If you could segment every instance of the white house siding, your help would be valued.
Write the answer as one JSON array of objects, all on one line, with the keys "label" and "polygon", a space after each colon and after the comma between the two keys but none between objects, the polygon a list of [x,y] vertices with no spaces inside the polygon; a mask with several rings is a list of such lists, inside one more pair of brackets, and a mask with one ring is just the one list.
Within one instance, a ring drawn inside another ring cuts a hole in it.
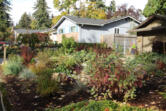
[{"label": "white house siding", "polygon": [[93,27],[95,26],[84,26],[80,27],[80,33],[79,42],[82,43],[100,43],[100,38],[103,32],[103,30],[99,27],[95,27],[97,26]]},{"label": "white house siding", "polygon": [[[76,26],[76,32],[79,32],[79,26],[73,22],[67,19],[65,19],[56,30],[57,30],[56,33],[54,32],[51,33],[50,38],[53,42],[54,40],[54,42],[59,40],[57,34],[60,34],[59,31],[61,29],[65,30],[64,31],[63,35],[64,34],[68,34],[71,33],[71,28],[72,26]],[[78,36],[78,38],[79,38],[79,37]]]},{"label": "white house siding", "polygon": [[127,18],[127,20],[125,19],[123,20],[109,24],[102,28],[107,31],[103,34],[107,34],[105,35],[110,34],[114,34],[115,32],[115,28],[119,28],[119,34],[123,35],[127,35],[130,33],[126,32],[138,25],[139,24],[133,21],[129,21]]},{"label": "white house siding", "polygon": [[123,35],[127,35],[130,34],[126,32],[128,31],[133,28],[133,27],[138,25],[139,24],[135,22],[130,20],[130,19],[125,20],[127,19],[124,20],[122,20],[112,23],[111,23],[102,27],[90,26],[84,26],[80,27],[80,33],[79,42],[82,43],[99,43],[101,42],[100,38],[101,40],[101,36],[108,35],[113,35],[115,32],[115,28],[119,28],[119,34]]},{"label": "white house siding", "polygon": [[57,41],[56,33],[57,35],[57,33],[53,31],[53,32],[50,33],[50,39],[55,42],[56,41]]},{"label": "white house siding", "polygon": [[70,33],[70,29],[72,26],[76,26],[77,31],[78,33],[78,26],[74,23],[67,19],[65,19],[60,25],[57,29],[57,34],[59,34],[59,30],[62,29],[64,30],[64,34]]}]

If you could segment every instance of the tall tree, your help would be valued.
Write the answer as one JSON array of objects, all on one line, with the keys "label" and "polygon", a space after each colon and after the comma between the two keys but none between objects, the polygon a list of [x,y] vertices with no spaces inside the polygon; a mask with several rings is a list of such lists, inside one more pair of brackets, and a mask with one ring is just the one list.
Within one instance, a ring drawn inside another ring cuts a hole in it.
[{"label": "tall tree", "polygon": [[7,30],[7,29],[10,25],[10,19],[11,21],[10,17],[9,13],[8,13],[10,9],[10,2],[7,0],[0,0],[0,37],[2,38],[3,37],[4,39],[5,33]]},{"label": "tall tree", "polygon": [[97,8],[96,6],[96,2],[88,2],[88,4],[85,4],[88,6],[82,5],[81,6],[79,10],[75,10],[73,14],[74,15],[82,17],[85,17],[97,19],[106,19],[107,17],[105,11],[101,8]]},{"label": "tall tree", "polygon": [[47,5],[46,1],[44,0],[37,0],[37,4],[36,2],[34,9],[35,9],[35,13],[34,11],[33,15],[36,21],[36,28],[39,29],[43,29],[50,28],[51,24],[51,20],[50,19],[48,10],[49,8]]},{"label": "tall tree", "polygon": [[19,22],[18,26],[15,27],[23,28],[27,28],[27,29],[32,27],[30,26],[32,21],[30,15],[29,15],[25,12],[21,17],[20,21]]},{"label": "tall tree", "polygon": [[112,0],[110,6],[111,11],[114,12],[116,11],[116,4],[115,0]]},{"label": "tall tree", "polygon": [[107,6],[105,4],[103,0],[87,0],[94,3],[96,8],[99,8],[104,10],[105,12],[107,10]]},{"label": "tall tree", "polygon": [[116,17],[131,16],[138,20],[141,20],[142,11],[143,10],[137,9],[133,6],[129,6],[131,7],[127,8],[127,4],[123,4],[117,8],[117,10],[113,15],[114,19]]},{"label": "tall tree", "polygon": [[112,17],[116,10],[116,4],[115,0],[112,0],[109,7],[108,6],[107,17],[109,19]]},{"label": "tall tree", "polygon": [[60,11],[63,11],[68,13],[69,15],[71,10],[72,9],[76,9],[76,2],[79,0],[54,0],[54,7]]},{"label": "tall tree", "polygon": [[159,14],[166,15],[166,0],[148,0],[148,2],[143,12],[143,14],[147,17],[148,17],[154,14]]},{"label": "tall tree", "polygon": [[66,12],[62,12],[61,14],[52,18],[52,25],[54,25],[62,18],[60,17],[64,16],[68,14]]}]

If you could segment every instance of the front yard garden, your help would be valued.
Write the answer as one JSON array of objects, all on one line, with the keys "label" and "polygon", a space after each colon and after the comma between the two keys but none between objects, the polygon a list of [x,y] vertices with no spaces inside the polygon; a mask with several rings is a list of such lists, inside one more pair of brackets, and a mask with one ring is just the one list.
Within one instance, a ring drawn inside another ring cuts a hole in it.
[{"label": "front yard garden", "polygon": [[35,44],[31,45],[31,48],[25,44],[19,51],[19,53],[11,54],[8,57],[8,61],[1,65],[1,78],[3,81],[3,87],[6,91],[5,98],[9,103],[13,111],[53,111],[116,111],[151,111],[166,110],[166,56],[153,53],[146,53],[138,55],[131,59],[126,57],[119,52],[105,46],[105,44],[77,44],[70,38],[63,38],[62,44],[55,48],[54,49],[48,48],[36,51]]}]

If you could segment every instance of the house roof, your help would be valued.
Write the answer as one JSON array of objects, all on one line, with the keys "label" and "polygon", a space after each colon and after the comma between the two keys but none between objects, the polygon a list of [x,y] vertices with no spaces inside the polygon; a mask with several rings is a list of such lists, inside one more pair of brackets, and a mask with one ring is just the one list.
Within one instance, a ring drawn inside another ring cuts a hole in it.
[{"label": "house roof", "polygon": [[120,17],[122,18],[108,19],[98,19],[84,18],[79,17],[75,16],[64,16],[55,24],[57,25],[53,26],[53,28],[57,28],[65,19],[67,19],[75,23],[75,24],[82,25],[97,26],[103,26],[114,22],[118,22],[117,21],[129,18],[138,23],[139,25],[141,22],[130,16]]},{"label": "house roof", "polygon": [[151,23],[154,19],[162,20],[166,21],[166,16],[160,15],[154,15],[150,17],[143,22],[138,26],[134,29],[138,29],[146,26]]},{"label": "house roof", "polygon": [[152,27],[146,28],[146,26],[150,24],[152,21],[156,19],[161,20],[166,22],[166,16],[160,15],[154,15],[150,17],[143,22],[139,25],[133,29],[128,32],[142,32],[147,31],[158,30],[166,28],[166,27],[162,26]]},{"label": "house roof", "polygon": [[39,33],[44,33],[49,31],[49,29],[43,30],[38,30],[24,29],[14,29],[14,31],[20,34],[26,34]]}]

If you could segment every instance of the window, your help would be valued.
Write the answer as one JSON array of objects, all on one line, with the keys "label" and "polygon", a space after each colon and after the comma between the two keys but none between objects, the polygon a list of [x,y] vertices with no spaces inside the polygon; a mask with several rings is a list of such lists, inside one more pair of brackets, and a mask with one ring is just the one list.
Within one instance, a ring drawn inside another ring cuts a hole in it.
[{"label": "window", "polygon": [[64,32],[64,30],[63,29],[59,29],[59,34],[63,34]]},{"label": "window", "polygon": [[53,35],[56,35],[58,33],[54,32]]},{"label": "window", "polygon": [[119,28],[115,28],[115,33],[114,31],[115,34],[119,34]]},{"label": "window", "polygon": [[71,28],[71,32],[76,32],[76,26],[72,26]]}]

